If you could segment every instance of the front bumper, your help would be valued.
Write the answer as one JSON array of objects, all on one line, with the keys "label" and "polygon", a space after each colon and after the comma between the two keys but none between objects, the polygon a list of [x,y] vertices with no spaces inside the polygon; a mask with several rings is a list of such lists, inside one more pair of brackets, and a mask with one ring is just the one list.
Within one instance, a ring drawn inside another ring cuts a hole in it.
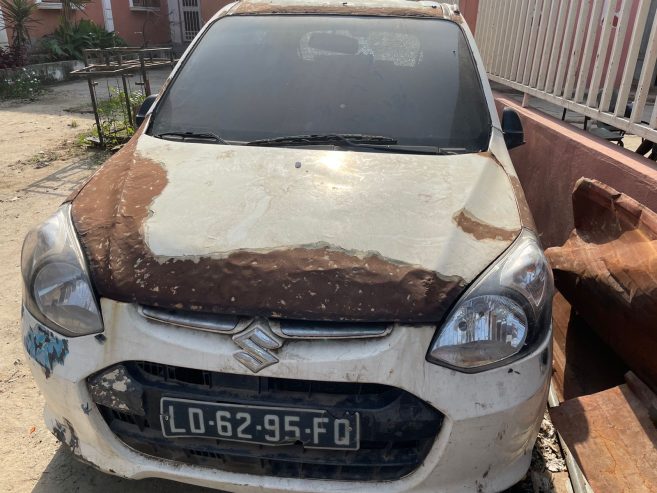
[{"label": "front bumper", "polygon": [[235,492],[359,492],[368,493],[427,492],[436,493],[501,491],[521,479],[529,465],[533,446],[545,405],[550,374],[551,349],[549,336],[532,354],[507,366],[477,374],[462,373],[425,362],[424,356],[434,334],[434,327],[398,327],[389,335],[379,339],[288,342],[277,354],[280,362],[261,371],[258,376],[313,381],[374,383],[398,388],[420,398],[445,416],[435,442],[422,464],[400,480],[362,482],[288,478],[232,472],[180,463],[144,455],[125,445],[111,430],[90,396],[87,384],[87,377],[116,364],[127,361],[148,361],[162,364],[232,374],[253,375],[232,356],[238,349],[229,336],[154,323],[141,316],[135,306],[102,299],[101,304],[106,328],[103,335],[65,338],[40,327],[26,310],[23,316],[23,336],[33,374],[46,401],[45,416],[48,427],[82,459],[107,472],[134,479],[158,477]]}]

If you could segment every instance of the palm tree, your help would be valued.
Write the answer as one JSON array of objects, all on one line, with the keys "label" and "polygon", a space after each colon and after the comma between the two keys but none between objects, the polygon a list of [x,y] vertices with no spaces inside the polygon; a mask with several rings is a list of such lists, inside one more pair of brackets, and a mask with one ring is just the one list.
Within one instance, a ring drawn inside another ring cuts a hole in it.
[{"label": "palm tree", "polygon": [[30,42],[30,28],[40,22],[32,17],[36,9],[36,5],[30,0],[0,0],[0,7],[4,11],[5,29],[10,29],[12,34],[11,43],[12,48],[17,56],[22,57],[25,53]]},{"label": "palm tree", "polygon": [[74,10],[80,10],[88,3],[92,0],[62,0],[62,16],[59,24],[68,27],[73,23]]}]

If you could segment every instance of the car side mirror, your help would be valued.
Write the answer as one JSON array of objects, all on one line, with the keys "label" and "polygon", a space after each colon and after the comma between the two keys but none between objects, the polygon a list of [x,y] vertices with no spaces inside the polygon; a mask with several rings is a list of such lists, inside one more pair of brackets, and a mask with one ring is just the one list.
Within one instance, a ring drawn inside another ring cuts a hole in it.
[{"label": "car side mirror", "polygon": [[141,125],[145,119],[145,118],[156,99],[158,95],[154,94],[149,96],[145,98],[136,114],[135,119],[136,127],[142,126]]},{"label": "car side mirror", "polygon": [[502,122],[502,129],[506,145],[509,150],[520,146],[524,144],[524,133],[522,123],[518,114],[515,110],[507,107],[503,109]]}]

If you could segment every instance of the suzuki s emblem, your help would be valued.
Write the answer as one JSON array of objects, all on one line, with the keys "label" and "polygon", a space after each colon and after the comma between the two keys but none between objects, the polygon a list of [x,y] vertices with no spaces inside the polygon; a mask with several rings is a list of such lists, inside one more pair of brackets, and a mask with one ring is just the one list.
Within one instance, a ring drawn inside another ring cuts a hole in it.
[{"label": "suzuki s emblem", "polygon": [[280,361],[268,350],[274,350],[282,347],[283,342],[272,332],[265,320],[257,319],[248,326],[246,330],[233,336],[232,339],[242,350],[234,354],[234,357],[241,363],[255,373]]}]

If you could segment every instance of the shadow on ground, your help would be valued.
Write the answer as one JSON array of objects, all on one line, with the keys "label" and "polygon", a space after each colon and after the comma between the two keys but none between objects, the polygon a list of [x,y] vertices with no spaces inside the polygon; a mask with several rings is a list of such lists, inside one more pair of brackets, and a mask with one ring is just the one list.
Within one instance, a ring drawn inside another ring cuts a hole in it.
[{"label": "shadow on ground", "polygon": [[37,493],[84,493],[89,492],[118,493],[216,493],[218,491],[183,484],[171,481],[157,479],[129,480],[120,478],[103,473],[77,460],[66,446],[61,445],[58,449],[48,465],[42,473],[32,492]]},{"label": "shadow on ground", "polygon": [[95,171],[101,163],[110,156],[110,153],[103,151],[95,151],[91,150],[80,157],[73,158],[71,163],[36,181],[31,183],[23,189],[24,192],[59,196],[66,197],[70,194],[70,191],[79,188],[89,177],[91,171]]}]

